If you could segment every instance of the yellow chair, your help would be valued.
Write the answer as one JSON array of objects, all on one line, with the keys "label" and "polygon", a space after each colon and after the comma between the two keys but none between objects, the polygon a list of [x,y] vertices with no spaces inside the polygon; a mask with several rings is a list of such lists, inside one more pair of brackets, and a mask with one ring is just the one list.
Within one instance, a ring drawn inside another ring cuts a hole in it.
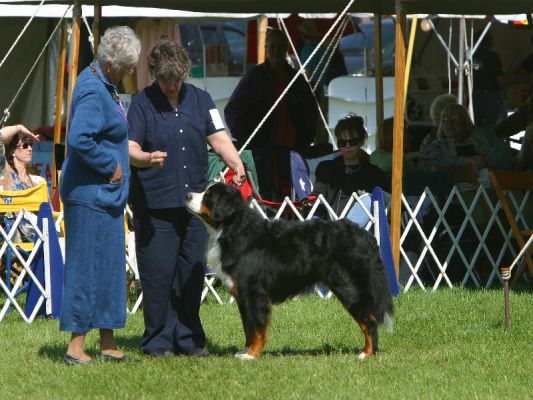
[{"label": "yellow chair", "polygon": [[[37,213],[41,204],[48,201],[48,190],[46,181],[43,181],[35,186],[24,190],[14,191],[0,191],[0,213],[13,213],[17,214],[24,210]],[[26,250],[31,250],[33,243],[13,243],[16,245]],[[0,240],[5,240],[9,237],[0,232],[1,235]],[[11,229],[14,232],[18,224]],[[13,235],[9,235],[10,240]],[[5,244],[1,246],[3,250]],[[1,251],[0,254],[4,254]]]},{"label": "yellow chair", "polygon": [[[0,225],[0,259],[3,259],[4,254],[8,255],[7,260],[11,259],[10,253],[14,254],[16,263],[20,265],[20,269],[16,269],[13,262],[8,261],[10,265],[5,264],[4,267],[6,278],[9,279],[10,273],[13,271],[18,274],[12,290],[10,281],[6,282],[0,279],[0,288],[4,291],[8,298],[4,306],[0,312],[0,321],[8,308],[10,303],[13,303],[21,315],[25,317],[24,313],[15,300],[15,296],[16,292],[21,285],[26,273],[37,283],[44,293],[44,289],[38,282],[30,267],[37,250],[33,242],[13,242],[13,239],[19,225],[27,212],[37,213],[42,203],[48,202],[48,188],[45,180],[35,186],[24,190],[16,191],[0,191],[0,214],[13,213],[16,217],[12,227],[7,231]],[[27,253],[27,257],[21,253],[20,249]]]}]

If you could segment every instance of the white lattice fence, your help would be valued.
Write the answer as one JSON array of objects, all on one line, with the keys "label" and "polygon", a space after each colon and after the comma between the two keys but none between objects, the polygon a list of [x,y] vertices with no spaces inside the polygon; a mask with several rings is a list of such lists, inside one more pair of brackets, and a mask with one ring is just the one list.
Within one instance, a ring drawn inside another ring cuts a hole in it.
[{"label": "white lattice fence", "polygon": [[[48,256],[49,236],[49,228],[47,219],[43,219],[43,230],[39,229],[36,223],[36,219],[29,216],[28,211],[21,209],[17,214],[15,219],[11,227],[8,232],[0,225],[0,239],[2,242],[0,249],[0,258],[5,264],[9,258],[11,261],[10,265],[4,264],[5,274],[6,280],[9,274],[8,269],[12,269],[12,264],[16,263],[21,269],[14,282],[5,282],[4,279],[0,279],[0,285],[1,293],[6,296],[0,300],[3,303],[0,312],[0,320],[1,322],[12,306],[17,312],[26,322],[31,323],[44,302],[46,302],[47,313],[51,312],[50,260]],[[21,286],[31,280],[40,293],[40,297],[28,316],[24,311],[23,306],[20,302],[21,298],[16,296]],[[20,248],[17,243],[13,242],[19,226],[24,221],[33,228],[37,237],[34,245],[30,246],[28,254]],[[31,265],[42,246],[44,248],[45,262],[45,281],[43,285],[37,278],[32,270]],[[7,251],[11,251],[11,257],[6,256]]]},{"label": "white lattice fence", "polygon": [[[478,288],[491,288],[495,282],[503,283],[498,267],[511,261],[517,254],[517,248],[512,238],[511,230],[507,223],[500,203],[490,189],[481,186],[474,190],[463,192],[456,186],[445,199],[437,199],[428,188],[414,203],[403,197],[402,202],[405,212],[402,226],[401,245],[402,262],[410,269],[403,290],[407,291],[415,284],[423,290],[428,286],[435,290],[442,285],[451,287],[455,285],[464,286],[471,284]],[[516,219],[527,228],[532,209],[529,205],[530,192],[509,193],[515,210]],[[432,223],[422,224],[421,214],[434,214]],[[424,268],[430,273],[425,275],[425,279],[421,278],[420,273]],[[450,269],[454,269],[454,277],[450,278]]]},{"label": "white lattice fence", "polygon": [[[402,197],[403,210],[401,244],[400,252],[402,261],[403,291],[407,292],[414,287],[435,290],[442,286],[450,287],[471,285],[477,288],[489,288],[503,282],[498,268],[517,256],[518,250],[502,212],[501,205],[489,188],[481,187],[465,192],[456,187],[444,198],[435,197],[427,187],[420,197]],[[360,195],[353,193],[344,209],[338,215],[321,195],[304,216],[289,198],[285,198],[280,207],[269,217],[263,206],[253,199],[250,206],[266,219],[280,219],[288,212],[301,221],[312,219],[324,209],[329,219],[336,220],[345,217],[355,204],[366,219],[365,228],[369,230],[374,221],[368,194]],[[10,291],[2,280],[0,286],[6,298],[0,313],[0,321],[12,305],[27,323],[33,320],[36,309],[28,318],[14,295],[25,279],[32,279],[43,295],[39,305],[48,298],[46,286],[40,284],[31,270],[30,265],[38,249],[46,240],[46,234],[36,229],[40,238],[29,255],[25,258],[12,243],[13,227],[8,233],[0,227],[0,238],[3,242],[0,248],[1,257],[9,246],[23,269]],[[142,305],[142,292],[140,288],[135,249],[131,210],[126,209],[126,254],[125,266],[129,277],[129,283],[135,282],[136,288],[130,292],[128,313],[134,314]],[[531,192],[508,194],[518,222],[526,229],[531,229],[532,204],[530,200]],[[210,287],[206,286],[203,297],[217,292],[211,275]],[[16,217],[19,223],[23,216],[22,210]],[[316,291],[321,297],[329,297],[321,291]],[[62,216],[55,221],[58,228]]]}]

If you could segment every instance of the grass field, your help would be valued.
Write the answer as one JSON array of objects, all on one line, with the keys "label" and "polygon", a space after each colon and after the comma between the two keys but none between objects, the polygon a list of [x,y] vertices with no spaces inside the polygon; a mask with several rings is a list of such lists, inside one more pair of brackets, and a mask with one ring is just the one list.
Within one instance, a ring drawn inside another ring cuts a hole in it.
[{"label": "grass field", "polygon": [[[178,357],[151,359],[141,355],[138,346],[143,327],[142,313],[129,317],[126,329],[117,331],[120,347],[138,361],[126,364],[112,364],[99,362],[89,366],[66,367],[61,361],[68,337],[58,331],[58,321],[40,319],[28,326],[13,312],[0,325],[0,399],[80,399],[84,398],[99,399],[284,399],[288,398],[303,399],[445,399],[533,399],[533,292],[511,292],[511,332],[503,330],[503,303],[501,290],[487,291],[471,291],[464,289],[443,289],[433,293],[412,291],[395,300],[396,313],[394,332],[380,331],[380,354],[361,362],[356,357],[364,342],[359,329],[336,300],[322,300],[316,296],[304,296],[274,308],[270,338],[262,358],[253,362],[242,362],[232,355],[243,346],[243,334],[236,305],[219,305],[209,301],[202,305],[202,315],[212,356],[200,359]],[[89,353],[97,354],[97,334],[91,333],[88,340]]]}]

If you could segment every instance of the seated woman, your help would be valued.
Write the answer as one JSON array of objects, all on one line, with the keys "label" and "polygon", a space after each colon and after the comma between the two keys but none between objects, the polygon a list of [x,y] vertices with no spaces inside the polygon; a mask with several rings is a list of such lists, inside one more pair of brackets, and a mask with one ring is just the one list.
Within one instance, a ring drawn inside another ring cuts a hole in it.
[{"label": "seated woman", "polygon": [[377,186],[388,192],[390,184],[381,170],[368,162],[364,152],[361,148],[368,137],[363,118],[354,114],[349,115],[339,120],[335,128],[335,135],[337,139],[337,144],[342,155],[334,159],[321,162],[317,167],[316,174],[316,180],[313,191],[314,195],[322,194],[338,215],[343,211],[352,193],[362,191],[370,193]]},{"label": "seated woman", "polygon": [[[0,190],[22,190],[30,188],[42,182],[44,178],[34,175],[28,174],[27,168],[31,162],[32,158],[32,146],[34,142],[38,141],[39,138],[22,125],[5,126],[0,131]],[[33,241],[33,235],[34,231],[32,226],[29,222],[24,220],[20,223],[17,231],[12,239],[13,242],[29,241]],[[10,226],[10,222],[14,222],[16,215],[10,213],[5,216],[6,225]],[[10,198],[2,197],[2,200],[6,203],[11,202]]]},{"label": "seated woman", "polygon": [[[388,174],[392,173],[392,159],[393,137],[393,133],[394,117],[386,118],[381,125],[381,129],[376,138],[376,150],[370,154],[369,162],[379,168],[384,172]],[[411,137],[405,129],[404,138],[404,162],[403,164],[404,172],[414,170],[416,167],[416,162],[420,159],[430,159],[434,157],[430,154],[424,154],[417,151],[412,151]]]},{"label": "seated woman", "polygon": [[429,131],[422,141],[420,145],[420,150],[426,147],[433,141],[437,138],[437,133],[440,122],[442,112],[445,107],[450,104],[457,104],[457,97],[451,94],[445,93],[435,97],[430,106],[429,113],[432,123],[432,125]]},{"label": "seated woman", "polygon": [[458,104],[450,104],[443,109],[436,139],[420,151],[424,154],[430,154],[436,158],[425,160],[420,163],[420,169],[428,171],[451,170],[470,167],[476,171],[482,168],[487,168],[501,170],[512,170],[512,152],[510,148],[503,140],[484,128],[475,126],[472,121],[465,107]]}]

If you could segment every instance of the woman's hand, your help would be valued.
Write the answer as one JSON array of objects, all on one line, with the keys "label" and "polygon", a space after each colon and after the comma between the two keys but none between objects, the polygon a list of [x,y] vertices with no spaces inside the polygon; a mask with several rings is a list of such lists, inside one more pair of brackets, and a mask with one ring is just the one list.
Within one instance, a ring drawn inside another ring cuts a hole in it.
[{"label": "woman's hand", "polygon": [[239,164],[234,172],[235,172],[234,176],[232,178],[233,183],[240,187],[246,180],[246,172],[242,162]]},{"label": "woman's hand", "polygon": [[167,156],[167,152],[158,151],[154,151],[154,152],[149,153],[149,162],[152,168],[162,168],[164,164],[164,162]]},{"label": "woman's hand", "polygon": [[129,143],[129,152],[130,164],[136,167],[141,168],[162,168],[167,157],[167,152],[157,150],[152,152],[144,151],[138,143],[130,140]]},{"label": "woman's hand", "polygon": [[114,173],[109,180],[110,183],[118,183],[121,181],[123,173],[120,163],[118,163],[116,169]]},{"label": "woman's hand", "polygon": [[28,138],[34,142],[39,141],[38,135],[34,134],[23,125],[19,124],[17,125],[7,126],[1,129],[0,130],[0,139],[2,143],[6,143],[12,139],[16,135],[18,135],[20,139]]}]

